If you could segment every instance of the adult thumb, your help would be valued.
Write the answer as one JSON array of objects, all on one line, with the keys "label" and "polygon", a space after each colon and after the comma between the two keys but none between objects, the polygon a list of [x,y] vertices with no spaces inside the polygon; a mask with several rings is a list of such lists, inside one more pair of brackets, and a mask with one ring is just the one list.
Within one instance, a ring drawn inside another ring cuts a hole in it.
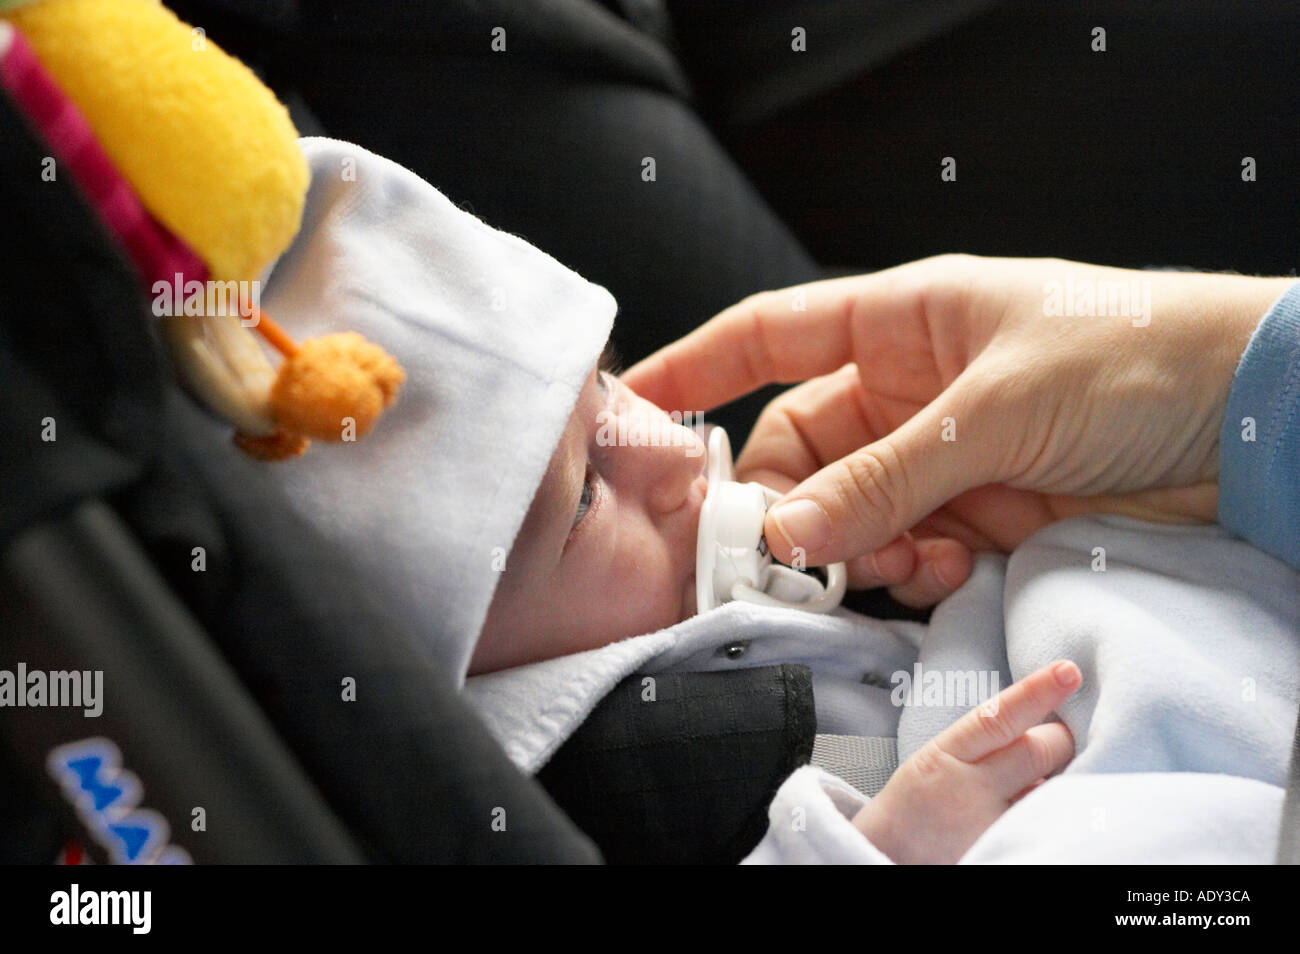
[{"label": "adult thumb", "polygon": [[951,402],[941,397],[888,435],[819,470],[794,488],[766,514],[765,535],[776,558],[788,564],[823,565],[875,552],[917,524],[925,516],[966,490],[990,481],[977,449],[982,443],[974,433],[958,434],[958,416],[951,411]]}]

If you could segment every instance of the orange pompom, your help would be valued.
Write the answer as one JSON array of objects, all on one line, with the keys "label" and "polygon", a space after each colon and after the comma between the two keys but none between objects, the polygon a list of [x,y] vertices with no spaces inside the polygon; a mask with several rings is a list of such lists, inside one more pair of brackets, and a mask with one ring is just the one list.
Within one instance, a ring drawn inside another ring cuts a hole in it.
[{"label": "orange pompom", "polygon": [[308,447],[310,442],[302,436],[277,431],[268,436],[252,435],[237,431],[234,436],[234,442],[237,447],[253,458],[265,461],[278,461],[302,455]]},{"label": "orange pompom", "polygon": [[342,441],[346,435],[357,438],[369,432],[385,408],[391,405],[406,377],[401,366],[385,351],[354,332],[341,332],[302,342],[295,353],[283,360],[270,393],[269,405],[272,417],[281,430],[329,441]]}]

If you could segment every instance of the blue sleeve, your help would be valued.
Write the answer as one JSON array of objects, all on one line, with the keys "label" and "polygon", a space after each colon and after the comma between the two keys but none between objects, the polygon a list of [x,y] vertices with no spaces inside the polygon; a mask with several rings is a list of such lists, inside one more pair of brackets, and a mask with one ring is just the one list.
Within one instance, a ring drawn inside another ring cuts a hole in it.
[{"label": "blue sleeve", "polygon": [[1295,283],[1277,300],[1256,329],[1235,372],[1220,436],[1219,520],[1224,527],[1296,568],[1300,568],[1300,282]]}]

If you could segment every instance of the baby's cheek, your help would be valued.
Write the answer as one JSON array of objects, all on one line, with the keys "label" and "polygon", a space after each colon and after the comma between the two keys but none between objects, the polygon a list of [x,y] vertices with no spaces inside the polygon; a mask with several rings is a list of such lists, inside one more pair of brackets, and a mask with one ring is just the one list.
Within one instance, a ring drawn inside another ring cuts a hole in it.
[{"label": "baby's cheek", "polygon": [[651,546],[638,556],[628,555],[617,563],[615,569],[618,579],[614,590],[619,596],[624,637],[655,631],[681,621],[683,580],[679,579],[673,564],[659,546]]}]

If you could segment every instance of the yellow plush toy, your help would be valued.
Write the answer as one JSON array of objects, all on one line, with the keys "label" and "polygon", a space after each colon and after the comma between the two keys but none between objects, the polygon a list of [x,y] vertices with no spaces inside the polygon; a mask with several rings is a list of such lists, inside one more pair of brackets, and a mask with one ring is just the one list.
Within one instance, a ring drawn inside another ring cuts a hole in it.
[{"label": "yellow plush toy", "polygon": [[[303,452],[310,438],[339,441],[346,434],[364,435],[393,400],[405,377],[398,363],[383,350],[348,331],[297,344],[240,290],[248,287],[292,241],[299,228],[309,176],[288,112],[250,70],[177,18],[157,0],[0,0],[0,17],[13,28],[0,48],[8,92],[31,117],[63,165],[70,165],[155,292],[182,272],[186,290],[195,280],[218,291],[219,308],[198,315],[189,307],[160,318],[178,375],[204,403],[236,427],[236,444],[253,455],[272,460]],[[251,329],[284,357],[277,369]],[[71,132],[77,112],[89,129],[81,141]],[[24,43],[40,64],[23,67]],[[144,209],[138,217],[122,211],[134,202]],[[57,89],[42,89],[42,69]],[[59,110],[60,93],[76,108]],[[115,179],[115,191],[101,184]]]}]

